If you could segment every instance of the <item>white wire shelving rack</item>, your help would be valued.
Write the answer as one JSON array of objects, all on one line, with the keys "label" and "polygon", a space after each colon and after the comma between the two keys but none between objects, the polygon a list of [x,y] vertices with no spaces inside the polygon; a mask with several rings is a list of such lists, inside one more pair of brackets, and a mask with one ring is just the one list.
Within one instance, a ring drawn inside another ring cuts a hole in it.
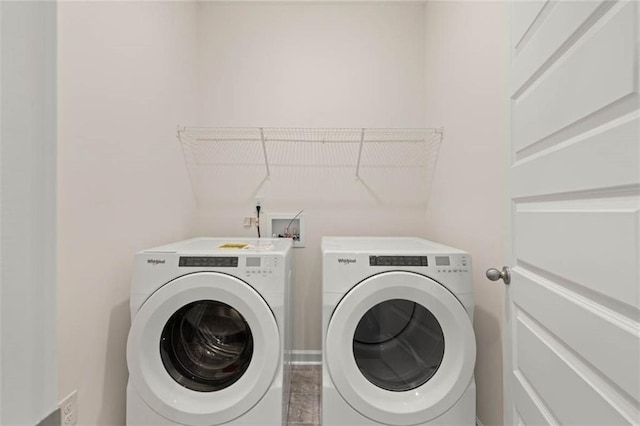
[{"label": "white wire shelving rack", "polygon": [[[197,197],[206,185],[203,179],[210,181],[214,169],[229,176],[235,173],[257,176],[269,181],[285,170],[290,180],[311,172],[329,177],[339,172],[342,176],[350,175],[358,181],[375,182],[377,177],[384,180],[420,180],[423,185],[429,186],[438,155],[444,132],[442,128],[272,128],[264,127],[242,128],[218,127],[178,127],[177,135],[180,142],[193,187]],[[392,178],[388,172],[396,172]],[[298,170],[298,175],[291,171]]]}]

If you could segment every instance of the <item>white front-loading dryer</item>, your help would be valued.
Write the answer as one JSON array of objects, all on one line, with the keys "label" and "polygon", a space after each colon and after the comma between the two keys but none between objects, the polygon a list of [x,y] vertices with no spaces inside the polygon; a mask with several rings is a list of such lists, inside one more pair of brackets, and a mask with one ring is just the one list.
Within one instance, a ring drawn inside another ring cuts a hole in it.
[{"label": "white front-loading dryer", "polygon": [[129,372],[127,391],[127,425],[187,425],[192,426],[237,425],[281,425],[286,422],[291,344],[290,325],[286,324],[290,317],[291,240],[262,240],[198,238],[143,251],[136,255],[131,296],[132,323],[127,346],[127,361]]},{"label": "white front-loading dryer", "polygon": [[417,238],[367,238],[325,237],[322,244],[323,260],[323,367],[322,422],[326,426],[403,425],[475,425],[475,390],[474,371],[476,350],[472,325],[473,297],[470,256],[462,251]]}]

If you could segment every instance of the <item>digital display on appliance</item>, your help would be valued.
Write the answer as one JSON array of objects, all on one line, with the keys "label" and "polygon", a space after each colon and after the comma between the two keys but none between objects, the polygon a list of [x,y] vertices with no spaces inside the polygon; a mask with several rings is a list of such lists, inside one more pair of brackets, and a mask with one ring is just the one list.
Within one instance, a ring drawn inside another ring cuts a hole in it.
[{"label": "digital display on appliance", "polygon": [[181,256],[179,259],[179,267],[238,267],[238,257],[225,257],[187,256]]},{"label": "digital display on appliance", "polygon": [[450,266],[450,258],[447,256],[437,256],[435,257],[436,261],[436,265],[439,266]]},{"label": "digital display on appliance", "polygon": [[261,265],[261,258],[259,257],[247,257],[246,260],[246,266],[249,267],[260,267]]},{"label": "digital display on appliance", "polygon": [[427,256],[370,256],[370,266],[428,266]]}]

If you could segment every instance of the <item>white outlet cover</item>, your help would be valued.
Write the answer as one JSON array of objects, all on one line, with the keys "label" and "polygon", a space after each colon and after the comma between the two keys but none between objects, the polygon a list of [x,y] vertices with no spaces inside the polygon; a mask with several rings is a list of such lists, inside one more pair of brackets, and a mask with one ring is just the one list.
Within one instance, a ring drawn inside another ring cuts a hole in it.
[{"label": "white outlet cover", "polygon": [[77,424],[78,420],[77,392],[77,390],[74,390],[58,404],[60,411],[60,417],[61,415],[60,424],[63,426],[73,426]]}]

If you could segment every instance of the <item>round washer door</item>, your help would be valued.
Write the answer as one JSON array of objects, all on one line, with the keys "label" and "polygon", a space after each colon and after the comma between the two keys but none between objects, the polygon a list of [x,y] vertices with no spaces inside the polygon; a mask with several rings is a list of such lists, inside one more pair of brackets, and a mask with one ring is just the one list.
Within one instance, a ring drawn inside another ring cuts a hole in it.
[{"label": "round washer door", "polygon": [[145,402],[155,411],[166,418],[181,424],[199,426],[224,424],[244,414],[260,400],[270,387],[277,371],[280,354],[280,334],[272,312],[262,297],[246,283],[232,276],[213,272],[202,272],[179,277],[160,288],[147,299],[134,318],[128,340],[127,361],[132,384]]},{"label": "round washer door", "polygon": [[415,273],[394,271],[373,276],[361,282],[346,294],[335,309],[328,326],[325,354],[330,375],[336,388],[345,401],[361,414],[377,422],[392,425],[413,425],[430,421],[450,409],[466,390],[472,378],[476,353],[475,338],[470,319],[464,307],[452,293],[432,279]]}]

